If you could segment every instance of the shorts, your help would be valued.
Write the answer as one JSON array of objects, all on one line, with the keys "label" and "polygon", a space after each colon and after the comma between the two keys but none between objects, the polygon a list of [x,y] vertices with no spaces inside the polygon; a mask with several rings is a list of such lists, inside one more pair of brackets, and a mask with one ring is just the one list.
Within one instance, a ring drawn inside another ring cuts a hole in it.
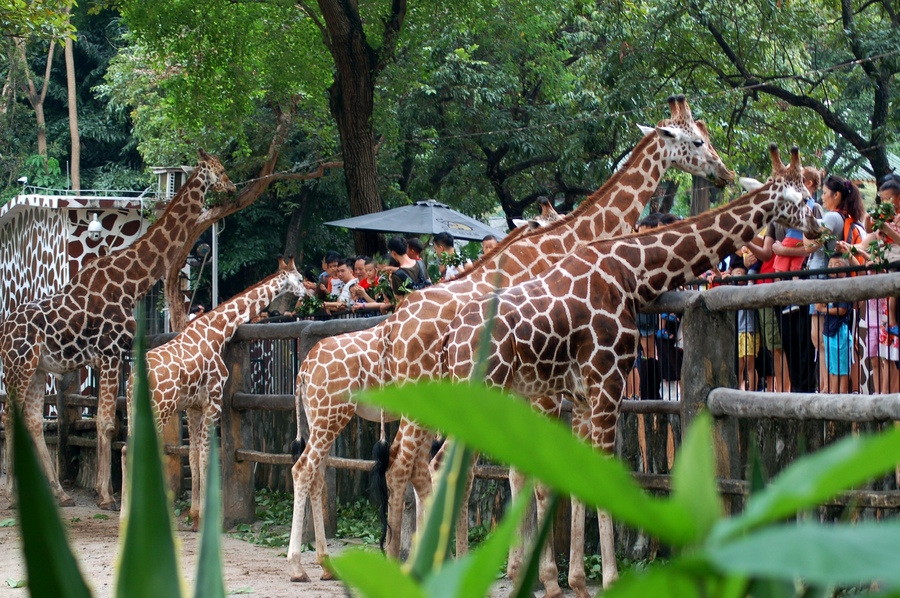
[{"label": "shorts", "polygon": [[760,346],[760,335],[756,332],[740,332],[737,337],[738,345],[738,358],[742,359],[746,357],[755,357],[759,350]]},{"label": "shorts", "polygon": [[772,307],[759,308],[760,321],[763,331],[763,339],[766,347],[770,350],[782,350],[782,341],[779,329],[775,318],[774,311]]},{"label": "shorts", "polygon": [[830,375],[846,376],[850,374],[850,366],[852,362],[852,341],[848,327],[845,322],[834,336],[823,336],[823,341],[827,359],[827,368]]}]

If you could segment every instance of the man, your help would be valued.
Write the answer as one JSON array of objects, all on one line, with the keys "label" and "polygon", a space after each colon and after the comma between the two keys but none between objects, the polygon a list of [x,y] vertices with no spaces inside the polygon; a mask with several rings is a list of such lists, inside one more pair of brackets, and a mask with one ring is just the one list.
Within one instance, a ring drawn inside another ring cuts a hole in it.
[{"label": "man", "polygon": [[337,268],[337,278],[341,283],[342,290],[338,295],[336,301],[328,301],[324,302],[324,307],[329,313],[336,312],[341,312],[358,309],[357,305],[368,303],[375,303],[361,287],[358,280],[355,276],[355,265],[357,260],[354,258],[349,258],[340,262]]},{"label": "man", "polygon": [[456,255],[453,235],[447,232],[443,232],[435,235],[433,241],[434,248],[441,262],[440,269],[442,280],[450,280],[456,277],[465,270],[465,266],[471,262],[466,259],[462,259]]},{"label": "man", "polygon": [[388,243],[388,249],[392,258],[397,262],[399,267],[391,274],[390,281],[396,304],[402,303],[409,291],[419,289],[431,284],[427,277],[423,263],[412,259],[408,254],[408,242],[403,238],[395,235]]},{"label": "man", "polygon": [[363,289],[368,291],[370,287],[370,283],[367,277],[366,268],[366,263],[370,259],[366,256],[359,255],[355,259],[353,272],[355,277],[359,282],[360,285]]}]

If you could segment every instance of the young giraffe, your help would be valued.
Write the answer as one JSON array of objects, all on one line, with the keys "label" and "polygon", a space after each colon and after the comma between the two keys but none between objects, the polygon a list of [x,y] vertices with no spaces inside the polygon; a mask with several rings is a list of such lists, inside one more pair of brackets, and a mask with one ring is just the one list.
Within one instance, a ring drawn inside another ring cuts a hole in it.
[{"label": "young giraffe", "polygon": [[[684,96],[668,99],[672,116],[653,129],[642,128],[646,134],[634,149],[626,165],[572,213],[546,228],[523,234],[513,233],[462,277],[412,294],[390,319],[368,331],[323,340],[307,357],[298,376],[298,411],[303,401],[310,421],[310,443],[293,467],[295,495],[291,540],[288,556],[292,581],[309,580],[300,563],[300,540],[307,494],[314,503],[312,511],[317,532],[317,556],[321,561],[326,555],[320,508],[315,507],[322,486],[313,480],[336,436],[353,415],[356,406],[348,400],[348,392],[397,378],[381,370],[382,344],[385,338],[396,339],[400,330],[408,329],[411,334],[398,340],[409,343],[408,355],[431,360],[430,374],[436,371],[436,352],[427,356],[425,347],[435,346],[445,327],[468,299],[489,291],[497,283],[507,285],[529,279],[582,243],[611,234],[629,231],[666,170],[672,165],[723,184],[733,178],[709,143],[704,123],[694,121]],[[396,439],[391,456],[395,480],[389,530],[399,530],[403,491],[410,478],[420,497],[430,492],[426,451],[418,452],[427,435],[424,431],[403,441],[403,467],[397,471],[398,456]],[[389,535],[388,554],[396,556],[399,552],[399,533]],[[438,323],[424,331],[417,330],[420,318],[440,319]],[[344,382],[343,386],[332,383],[335,379]]]},{"label": "young giraffe", "polygon": [[[636,357],[638,333],[635,313],[664,293],[701,274],[729,254],[751,241],[756,232],[773,220],[815,237],[820,228],[804,201],[799,152],[793,147],[789,167],[782,164],[776,147],[772,146],[773,177],[767,184],[718,209],[659,229],[588,244],[531,281],[484,295],[466,306],[450,325],[442,354],[447,373],[454,381],[469,380],[488,312],[496,302],[497,315],[492,319],[485,377],[487,384],[507,389],[532,399],[565,394],[571,398],[593,446],[610,453],[614,448],[616,426],[625,378]],[[599,512],[604,587],[617,577],[611,521],[606,513]]]},{"label": "young giraffe", "polygon": [[[246,323],[279,296],[288,293],[301,297],[307,293],[302,278],[291,257],[288,261],[280,260],[277,272],[194,320],[178,336],[164,344],[147,352],[148,382],[152,403],[157,419],[157,426],[160,431],[173,414],[186,409],[188,416],[191,480],[191,514],[195,531],[199,526],[206,488],[206,474],[209,451],[209,427],[219,422],[222,405],[222,391],[229,374],[220,354],[242,324]],[[129,412],[131,407],[132,384],[127,395]],[[125,470],[125,461],[123,457],[123,475]]]},{"label": "young giraffe", "polygon": [[[94,260],[85,265],[62,290],[45,298],[17,306],[0,327],[0,359],[3,365],[6,388],[21,410],[54,494],[62,506],[72,506],[74,502],[61,487],[42,432],[44,393],[48,374],[64,374],[89,365],[99,371],[97,422],[97,504],[104,509],[116,509],[111,487],[111,441],[114,430],[116,398],[123,354],[131,348],[136,325],[133,313],[136,304],[167,271],[188,238],[189,231],[202,212],[207,189],[231,192],[235,190],[218,159],[200,150],[198,165],[161,216],[139,240],[130,246]],[[6,447],[9,456],[12,442],[7,408]],[[12,475],[8,479],[11,498]]]}]

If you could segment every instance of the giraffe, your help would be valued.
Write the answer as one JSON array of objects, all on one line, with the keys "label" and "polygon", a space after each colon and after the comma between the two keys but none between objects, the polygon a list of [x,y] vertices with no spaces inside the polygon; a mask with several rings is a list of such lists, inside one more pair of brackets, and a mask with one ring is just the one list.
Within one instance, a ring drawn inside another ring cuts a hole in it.
[{"label": "giraffe", "polygon": [[[166,343],[147,352],[148,383],[159,432],[173,414],[186,409],[188,415],[191,480],[191,515],[195,532],[203,513],[203,506],[206,487],[206,474],[209,451],[209,427],[219,422],[222,406],[222,390],[229,374],[220,354],[241,325],[257,315],[278,296],[287,293],[302,297],[307,293],[302,278],[292,259],[280,260],[277,272],[194,320],[177,336]],[[129,384],[128,405],[130,410],[133,384]],[[124,475],[125,458],[122,461]]]},{"label": "giraffe", "polygon": [[[799,150],[792,148],[790,166],[784,166],[774,145],[770,148],[774,174],[767,184],[714,211],[658,229],[585,245],[533,280],[487,294],[469,303],[454,319],[445,338],[441,356],[448,376],[455,381],[469,380],[488,313],[495,303],[496,315],[490,322],[485,380],[488,385],[507,389],[532,400],[562,394],[570,397],[594,447],[604,451],[613,451],[620,401],[626,375],[636,357],[638,333],[635,313],[665,292],[697,276],[752,239],[756,232],[773,220],[815,237],[820,229],[804,200]],[[606,513],[599,512],[604,587],[617,578],[611,521]]]},{"label": "giraffe", "polygon": [[[420,355],[430,348],[436,347],[446,326],[468,300],[490,291],[497,284],[504,286],[527,280],[550,266],[581,243],[630,230],[666,170],[673,166],[724,184],[734,178],[710,144],[704,122],[694,120],[684,95],[668,99],[671,116],[653,128],[641,127],[644,135],[621,170],[570,214],[545,227],[527,232],[514,231],[460,278],[412,293],[398,310],[384,322],[367,331],[322,340],[307,357],[298,376],[297,397],[298,419],[305,404],[310,422],[310,439],[292,470],[295,494],[291,539],[288,555],[292,581],[309,580],[300,563],[300,539],[307,495],[313,502],[317,557],[321,563],[326,554],[321,513],[320,483],[313,480],[336,436],[356,411],[351,392],[398,378],[400,374],[381,369],[391,362],[404,361],[407,354],[430,360],[427,368],[416,362],[418,377],[438,375],[437,353]],[[388,555],[399,555],[399,534],[389,533],[400,528],[403,489],[410,480],[421,497],[431,492],[425,451],[420,451],[428,434],[404,423],[416,436],[404,435],[401,450],[396,439],[391,451],[393,478],[388,533]]]},{"label": "giraffe", "polygon": [[[386,380],[400,383],[438,377],[442,374],[437,351],[451,320],[465,304],[497,287],[505,287],[529,280],[584,243],[631,232],[633,225],[668,168],[674,166],[693,174],[707,177],[722,186],[735,176],[724,166],[710,143],[705,123],[695,120],[684,96],[668,98],[672,118],[658,124],[655,129],[641,127],[645,135],[634,149],[628,163],[577,209],[555,225],[531,234],[530,243],[506,252],[502,266],[492,264],[455,286],[419,295],[419,299],[386,322],[384,337]],[[409,479],[411,464],[417,461],[427,461],[428,433],[404,418],[392,448],[387,483],[389,489],[388,530],[389,537],[388,554],[397,555],[400,539],[390,531],[400,529],[403,491]],[[559,593],[552,553],[549,549],[543,556],[543,562],[554,571],[541,577],[551,596]],[[574,551],[570,563],[570,586],[586,585],[580,559]],[[577,509],[573,507],[572,551],[581,550],[583,531]],[[461,518],[457,526],[457,555],[465,551],[467,523]],[[516,551],[509,562],[508,573],[515,578],[518,564]],[[523,481],[514,475],[510,481],[514,493]],[[538,509],[541,515],[542,497],[537,489]],[[544,401],[552,406],[557,400],[549,397]]]},{"label": "giraffe", "polygon": [[[207,190],[234,192],[235,188],[218,159],[200,149],[198,165],[161,216],[140,239],[130,246],[88,262],[59,292],[38,300],[18,305],[0,327],[0,359],[3,365],[6,388],[24,414],[26,426],[34,441],[44,470],[56,498],[63,507],[75,504],[62,488],[43,437],[42,426],[45,383],[48,374],[61,375],[89,365],[99,370],[97,421],[97,446],[98,468],[95,488],[99,508],[116,509],[111,487],[111,442],[115,424],[115,406],[123,354],[130,349],[136,325],[133,313],[136,304],[166,272],[188,238],[189,230],[200,216]],[[9,455],[12,441],[7,420],[6,448]],[[7,476],[11,498],[12,476]]]}]

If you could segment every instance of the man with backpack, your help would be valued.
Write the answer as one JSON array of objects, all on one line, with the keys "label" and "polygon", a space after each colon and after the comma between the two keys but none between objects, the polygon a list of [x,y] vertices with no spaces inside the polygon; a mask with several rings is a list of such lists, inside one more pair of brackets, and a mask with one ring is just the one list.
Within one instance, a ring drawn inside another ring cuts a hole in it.
[{"label": "man with backpack", "polygon": [[403,237],[396,236],[390,239],[387,246],[391,257],[398,263],[399,267],[391,274],[390,282],[396,305],[400,305],[407,295],[411,292],[431,285],[424,264],[420,261],[414,260],[407,255],[407,242]]}]

